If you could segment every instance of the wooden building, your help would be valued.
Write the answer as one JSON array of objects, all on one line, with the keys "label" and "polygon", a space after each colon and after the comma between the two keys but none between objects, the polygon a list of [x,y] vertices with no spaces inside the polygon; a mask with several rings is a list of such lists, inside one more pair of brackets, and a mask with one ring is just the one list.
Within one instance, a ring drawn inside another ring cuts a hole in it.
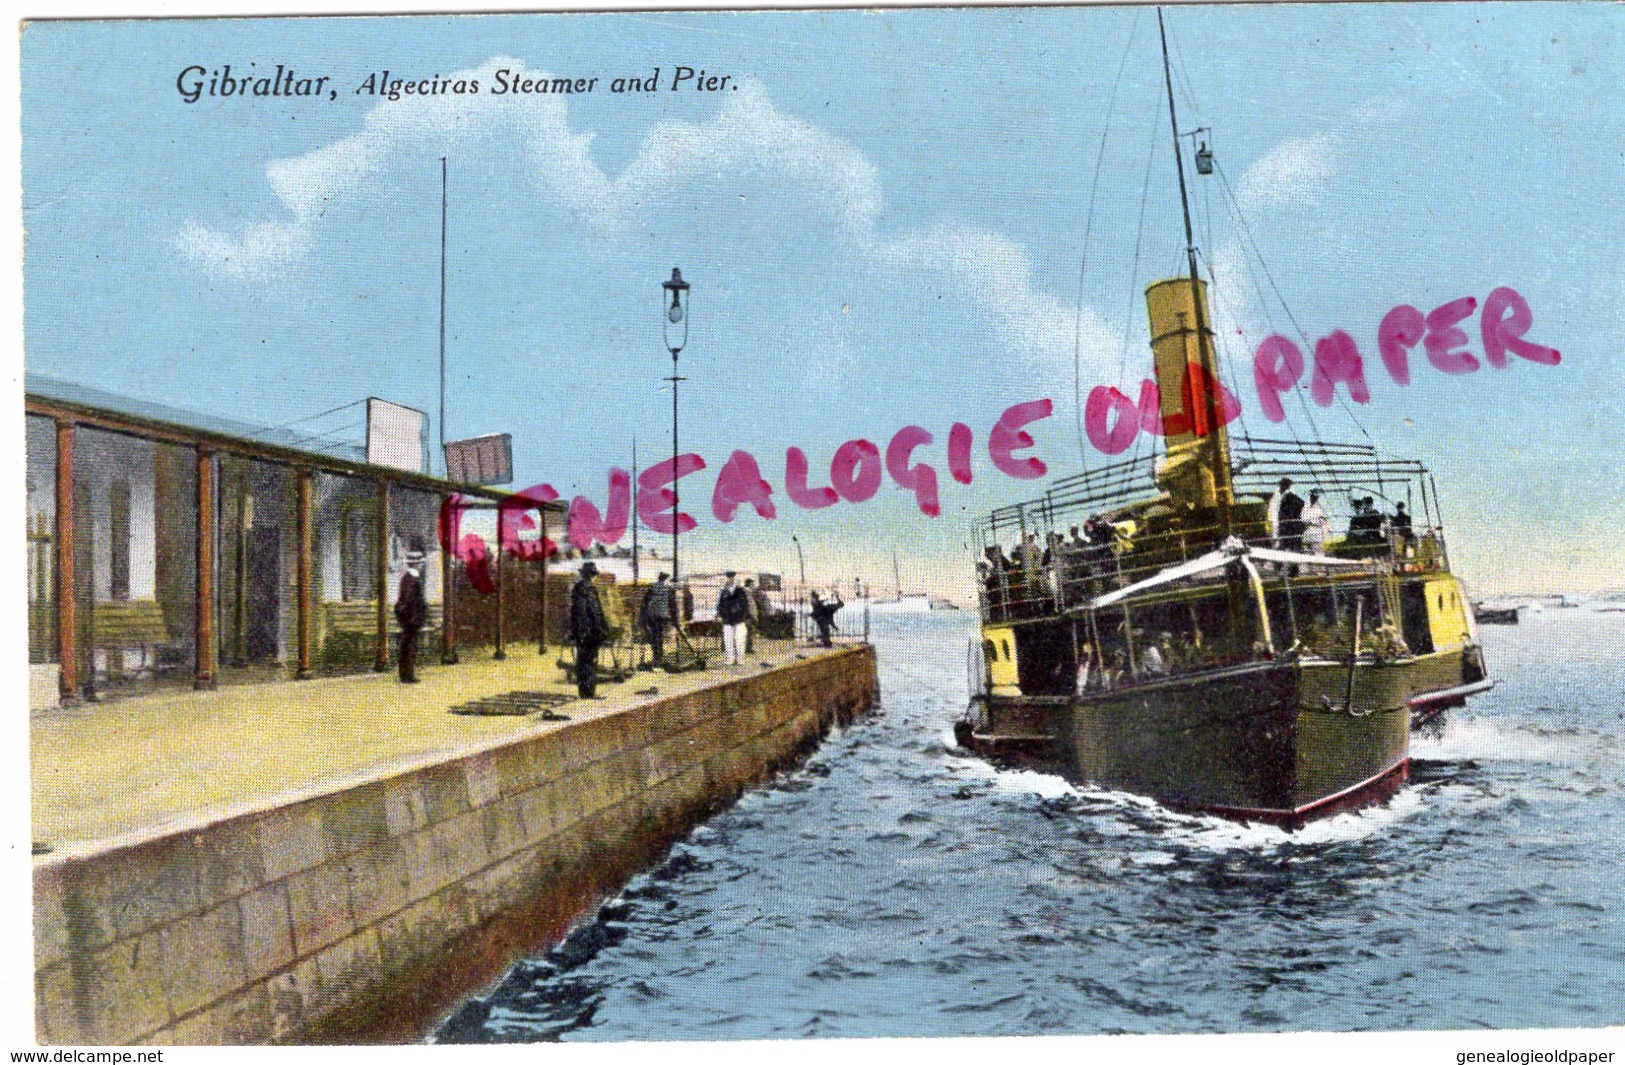
[{"label": "wooden building", "polygon": [[[423,552],[430,617],[419,658],[455,663],[461,647],[485,646],[500,656],[506,641],[541,636],[546,597],[545,561],[523,561],[496,550],[494,510],[503,493],[367,463],[361,448],[114,396],[88,387],[29,374],[25,383],[31,709],[179,686],[207,688],[222,682],[263,681],[390,668],[395,651],[394,596],[409,553]],[[464,565],[441,549],[439,526],[443,505],[456,493],[470,505],[459,534],[484,540],[496,584],[492,602],[478,602]],[[563,505],[527,512],[523,537],[534,539],[563,529]]]}]

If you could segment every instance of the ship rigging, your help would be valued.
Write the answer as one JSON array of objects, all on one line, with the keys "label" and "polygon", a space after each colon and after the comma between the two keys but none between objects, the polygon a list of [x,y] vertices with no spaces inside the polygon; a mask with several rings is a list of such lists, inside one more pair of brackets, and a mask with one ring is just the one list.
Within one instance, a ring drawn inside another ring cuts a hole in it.
[{"label": "ship rigging", "polygon": [[[1408,779],[1410,729],[1490,685],[1466,595],[1450,568],[1437,485],[1421,461],[1383,456],[1375,445],[1315,440],[1232,438],[1196,240],[1165,25],[1158,10],[1163,70],[1184,227],[1183,274],[1145,289],[1164,454],[1124,458],[1054,482],[1042,497],[998,508],[975,524],[982,632],[972,649],[974,697],[956,733],[962,745],[996,758],[1052,764],[1082,782],[1148,795],[1169,805],[1294,826],[1316,816],[1384,799]],[[1349,529],[1336,536],[1318,496],[1349,499]],[[1200,175],[1215,169],[1205,139],[1194,155]],[[1292,488],[1312,489],[1308,508]]]}]

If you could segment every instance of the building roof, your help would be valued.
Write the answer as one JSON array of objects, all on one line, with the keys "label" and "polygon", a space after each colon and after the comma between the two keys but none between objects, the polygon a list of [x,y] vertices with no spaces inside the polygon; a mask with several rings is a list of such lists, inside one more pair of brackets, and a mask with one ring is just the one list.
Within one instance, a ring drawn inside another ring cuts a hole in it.
[{"label": "building roof", "polygon": [[[25,396],[28,401],[91,412],[139,434],[143,427],[160,430],[160,434],[243,452],[274,461],[297,463],[444,489],[453,486],[457,492],[500,500],[504,493],[496,488],[455,484],[441,477],[368,464],[364,447],[318,434],[302,433],[287,427],[269,427],[117,394],[80,383],[25,371]],[[563,512],[563,503],[549,503],[547,509]]]},{"label": "building roof", "polygon": [[192,429],[266,445],[315,453],[350,462],[365,462],[365,448],[361,445],[300,433],[288,428],[269,427],[132,397],[29,371],[25,373],[25,393],[30,396],[127,416],[137,420],[157,422],[183,429]]}]

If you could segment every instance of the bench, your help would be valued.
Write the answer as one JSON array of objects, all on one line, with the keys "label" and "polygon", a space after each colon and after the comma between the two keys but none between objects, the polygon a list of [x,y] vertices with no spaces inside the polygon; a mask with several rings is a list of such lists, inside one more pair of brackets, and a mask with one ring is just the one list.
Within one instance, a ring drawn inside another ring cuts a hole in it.
[{"label": "bench", "polygon": [[92,603],[86,615],[90,647],[108,652],[108,672],[113,677],[122,672],[122,660],[111,652],[140,649],[143,660],[136,672],[156,672],[156,651],[177,642],[171,635],[160,604],[154,599],[101,601]]},{"label": "bench", "polygon": [[[319,638],[323,668],[362,668],[370,665],[376,657],[377,600],[353,600],[321,603]],[[441,616],[441,604],[428,604],[425,626],[419,631],[425,635],[439,630]],[[387,631],[391,638],[398,637],[400,630],[395,620],[392,603],[387,605]]]}]

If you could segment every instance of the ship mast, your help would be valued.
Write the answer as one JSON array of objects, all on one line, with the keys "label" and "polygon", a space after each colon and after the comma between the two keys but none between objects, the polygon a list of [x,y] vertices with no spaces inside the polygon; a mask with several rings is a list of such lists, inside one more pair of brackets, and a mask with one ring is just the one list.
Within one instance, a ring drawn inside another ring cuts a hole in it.
[{"label": "ship mast", "polygon": [[[1161,7],[1157,11],[1174,151],[1182,206],[1192,303],[1195,316],[1198,361],[1207,381],[1218,382],[1217,370],[1211,347],[1200,285],[1190,207],[1181,151],[1166,31]],[[1208,449],[1223,529],[1227,536],[1232,530],[1230,509],[1233,499],[1233,482],[1226,449],[1222,443],[1222,428],[1212,388],[1204,387],[1201,391],[1205,416],[1212,438]]]}]

